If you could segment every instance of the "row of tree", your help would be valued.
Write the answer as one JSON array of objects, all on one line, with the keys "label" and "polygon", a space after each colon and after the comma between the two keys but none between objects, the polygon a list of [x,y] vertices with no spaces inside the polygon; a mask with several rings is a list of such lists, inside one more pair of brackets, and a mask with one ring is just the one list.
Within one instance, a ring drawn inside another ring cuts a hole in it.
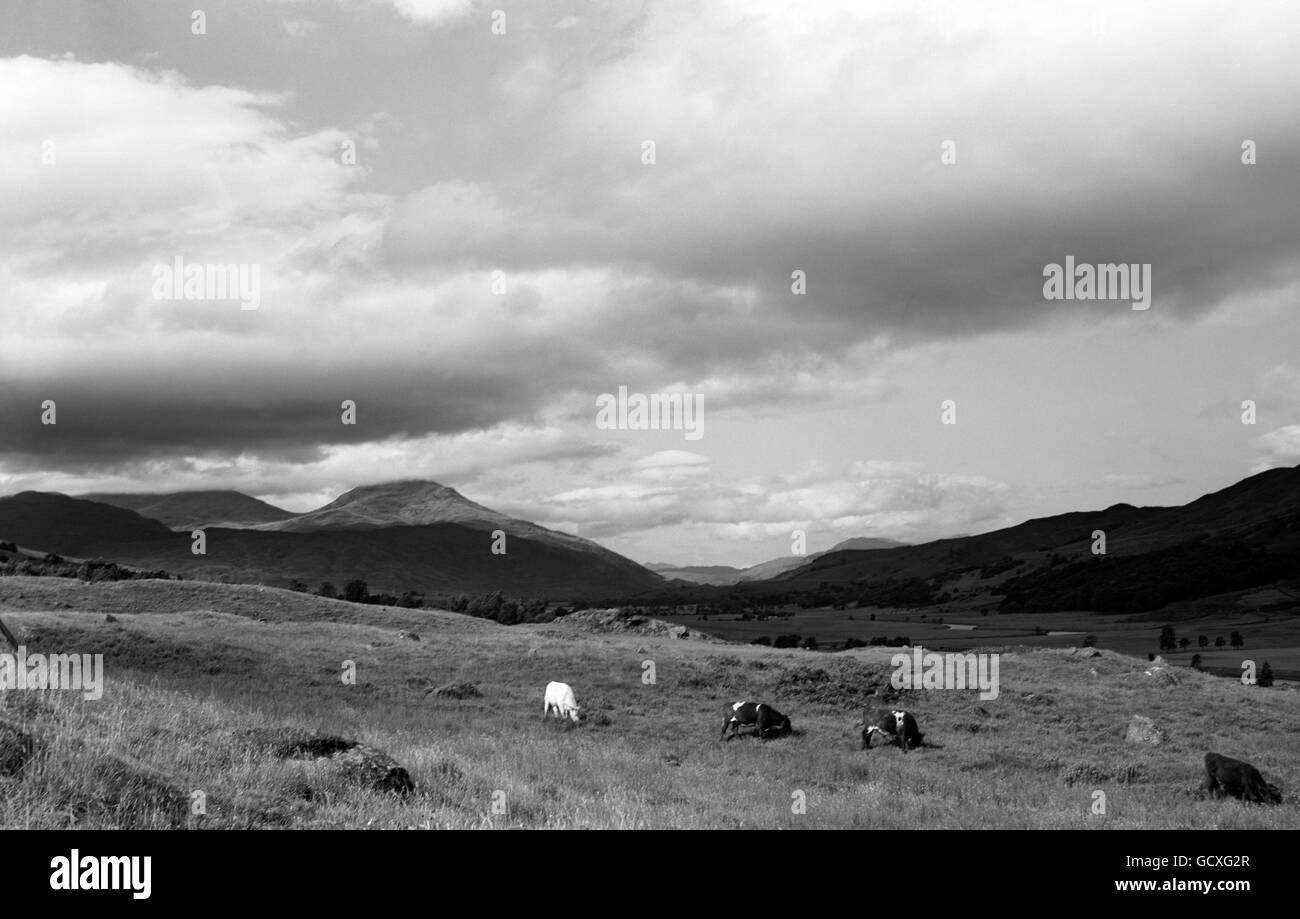
[{"label": "row of tree", "polygon": [[[325,582],[315,591],[316,595],[356,603],[393,606],[405,608],[444,608],[451,611],[492,620],[507,625],[535,622],[549,622],[572,611],[564,607],[551,607],[545,600],[512,598],[497,592],[473,596],[462,594],[444,598],[442,602],[428,603],[424,595],[413,592],[404,592],[401,596],[369,593],[367,581],[356,579],[347,582],[341,592],[331,583]],[[299,579],[290,583],[290,589],[303,593],[311,592],[307,584]]]},{"label": "row of tree", "polygon": [[[1185,636],[1179,639],[1173,626],[1166,624],[1161,631],[1159,641],[1160,650],[1168,650],[1187,649],[1191,644],[1191,639]],[[1241,632],[1233,630],[1226,641],[1222,635],[1215,638],[1214,643],[1215,647],[1221,648],[1228,644],[1235,648],[1244,647],[1244,637]],[[1209,646],[1210,640],[1206,635],[1202,634],[1196,638],[1198,647],[1204,649]]]}]

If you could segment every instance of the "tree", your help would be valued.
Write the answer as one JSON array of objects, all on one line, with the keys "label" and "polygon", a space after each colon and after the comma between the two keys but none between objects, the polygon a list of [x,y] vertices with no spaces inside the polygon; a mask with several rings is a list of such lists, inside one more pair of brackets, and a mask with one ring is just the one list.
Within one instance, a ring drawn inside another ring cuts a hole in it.
[{"label": "tree", "polygon": [[1190,639],[1185,636],[1180,638],[1178,643],[1180,648],[1185,649],[1191,644]]},{"label": "tree", "polygon": [[320,588],[318,590],[318,595],[327,598],[337,598],[338,594],[336,588],[329,581],[321,584]]},{"label": "tree", "polygon": [[1232,647],[1237,648],[1244,646],[1244,639],[1242,635],[1239,631],[1232,631],[1230,637],[1230,642]]},{"label": "tree", "polygon": [[303,581],[299,579],[292,579],[288,588],[294,592],[307,593],[309,589],[307,584]]},{"label": "tree", "polygon": [[1214,641],[1216,647],[1221,647],[1225,646],[1226,642],[1222,635],[1216,637],[1215,642]]},{"label": "tree", "polygon": [[1257,684],[1262,687],[1271,687],[1274,682],[1274,674],[1268,661],[1265,660],[1257,676]]},{"label": "tree", "polygon": [[363,580],[359,579],[355,579],[347,582],[344,589],[343,599],[349,602],[358,603],[364,603],[368,595],[368,584]]},{"label": "tree", "polygon": [[1095,635],[1090,634],[1085,636],[1083,643],[1083,647],[1095,647],[1097,640]]},{"label": "tree", "polygon": [[1198,653],[1194,654],[1191,660],[1191,667],[1194,669],[1199,669],[1202,663],[1202,656]]},{"label": "tree", "polygon": [[1162,629],[1160,635],[1159,644],[1160,650],[1174,650],[1177,644],[1177,638],[1176,633],[1172,625],[1167,624]]},{"label": "tree", "polygon": [[803,648],[811,650],[816,650],[818,647],[818,640],[813,636],[808,636],[802,643]]},{"label": "tree", "polygon": [[1209,643],[1208,637],[1203,634],[1198,636],[1197,642],[1199,648],[1206,648]]}]

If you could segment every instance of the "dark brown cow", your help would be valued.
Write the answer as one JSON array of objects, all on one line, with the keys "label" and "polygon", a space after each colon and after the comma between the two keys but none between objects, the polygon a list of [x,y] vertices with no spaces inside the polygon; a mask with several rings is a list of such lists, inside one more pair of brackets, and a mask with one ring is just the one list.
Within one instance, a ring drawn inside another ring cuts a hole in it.
[{"label": "dark brown cow", "polygon": [[1217,798],[1230,796],[1252,803],[1281,803],[1282,798],[1280,790],[1266,781],[1254,766],[1246,762],[1215,753],[1207,753],[1204,757],[1206,776],[1202,789]]},{"label": "dark brown cow", "polygon": [[728,729],[734,737],[740,727],[753,725],[757,727],[757,732],[760,739],[766,739],[769,734],[787,734],[792,732],[790,719],[766,703],[744,701],[734,703],[727,712],[720,739],[728,739]]}]

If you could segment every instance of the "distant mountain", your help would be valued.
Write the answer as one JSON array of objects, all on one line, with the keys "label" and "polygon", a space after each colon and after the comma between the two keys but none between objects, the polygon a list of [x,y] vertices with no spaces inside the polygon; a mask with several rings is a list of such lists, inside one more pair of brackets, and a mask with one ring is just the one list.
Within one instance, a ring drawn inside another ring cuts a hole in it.
[{"label": "distant mountain", "polygon": [[[798,568],[827,553],[823,552],[808,556],[787,556],[769,560],[743,569],[727,566],[678,566],[661,563],[653,563],[646,566],[666,578],[716,586],[726,586],[744,582],[770,579]],[[906,544],[897,541],[864,537],[854,537],[837,544],[828,551],[847,549],[869,550],[899,547]]]},{"label": "distant mountain", "polygon": [[84,499],[135,511],[143,516],[160,521],[173,530],[189,530],[211,526],[238,528],[295,518],[294,513],[233,490],[183,492],[167,494],[128,494],[94,493],[79,496]]},{"label": "distant mountain", "polygon": [[[98,556],[123,564],[168,571],[195,578],[285,585],[298,578],[314,589],[326,580],[341,589],[348,580],[364,579],[372,592],[477,593],[497,591],[517,596],[563,599],[624,597],[663,586],[661,576],[593,542],[510,517],[469,501],[451,489],[432,482],[406,482],[355,489],[317,511],[265,523],[234,527],[206,526],[207,555],[193,556],[188,532],[174,532],[161,522],[109,504],[32,491],[0,500],[0,537],[30,548],[84,556]],[[493,554],[492,529],[506,533],[505,554]],[[234,501],[227,508],[264,513],[246,502]],[[206,509],[218,508],[219,502],[195,502]]]},{"label": "distant mountain", "polygon": [[[907,545],[908,544],[896,540],[861,537],[854,537],[836,544],[826,551],[859,550],[871,550],[895,548]],[[826,554],[824,552],[817,555]]]},{"label": "distant mountain", "polygon": [[650,563],[646,567],[667,579],[676,579],[701,584],[716,585],[727,585],[735,583],[743,573],[742,569],[729,566],[678,566],[662,563]]}]

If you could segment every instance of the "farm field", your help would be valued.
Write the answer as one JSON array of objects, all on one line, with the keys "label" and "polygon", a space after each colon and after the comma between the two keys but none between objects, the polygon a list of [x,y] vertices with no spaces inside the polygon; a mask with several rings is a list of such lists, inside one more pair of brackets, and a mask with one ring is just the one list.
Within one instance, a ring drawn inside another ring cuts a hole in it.
[{"label": "farm field", "polygon": [[[1013,639],[1014,622],[989,642],[1002,646],[999,697],[982,701],[975,692],[912,691],[899,702],[917,715],[928,744],[906,756],[891,746],[861,751],[855,722],[890,678],[893,649],[867,648],[836,654],[588,630],[576,621],[510,627],[451,613],[350,604],[270,588],[152,580],[91,584],[57,578],[0,578],[0,615],[31,651],[105,654],[105,692],[97,702],[73,693],[6,692],[0,696],[0,720],[37,738],[37,750],[19,774],[0,780],[0,827],[530,827],[671,828],[1296,828],[1300,749],[1300,693],[1284,681],[1269,690],[1182,669],[1168,685],[1145,675],[1146,659],[1107,650],[1090,659]],[[392,756],[408,771],[416,789],[405,797],[370,790],[330,768],[329,760],[278,759],[249,738],[293,739],[313,732],[359,740]],[[1269,808],[1198,798],[1202,756],[1209,750],[1249,760],[1285,792],[1284,805]],[[792,718],[795,734],[778,740],[718,740],[726,708],[744,697],[768,701]],[[552,678],[572,684],[586,716],[579,726],[541,720],[543,689]],[[1135,714],[1153,719],[1164,739],[1155,745],[1126,742],[1126,728]],[[429,693],[438,686],[471,683],[480,695],[458,700]],[[887,627],[928,641],[914,619]],[[356,686],[339,679],[345,661],[356,662]],[[1106,792],[1106,815],[1090,812],[1096,790]],[[196,791],[206,800],[206,815],[190,813]]]},{"label": "farm field", "polygon": [[[1240,675],[1242,660],[1253,659],[1258,667],[1267,659],[1277,677],[1300,681],[1300,613],[1259,613],[1210,609],[1198,615],[1181,609],[1175,619],[1162,611],[1138,616],[1079,612],[1016,614],[887,609],[824,609],[792,609],[790,617],[743,620],[737,615],[669,615],[664,617],[735,642],[751,642],[758,638],[793,634],[816,639],[820,648],[836,651],[850,638],[869,643],[873,637],[908,637],[912,643],[936,650],[982,649],[1012,645],[1042,648],[1067,648],[1081,645],[1087,635],[1095,636],[1097,646],[1144,659],[1151,653],[1159,653],[1171,663],[1188,667],[1194,654],[1200,653],[1205,670]],[[1160,650],[1159,637],[1164,624],[1174,625],[1177,636],[1190,638],[1187,649]],[[1232,631],[1241,632],[1245,641],[1240,649],[1228,645]],[[1198,648],[1197,637],[1204,634],[1209,646]],[[1214,640],[1222,635],[1225,647],[1215,647]]]}]

